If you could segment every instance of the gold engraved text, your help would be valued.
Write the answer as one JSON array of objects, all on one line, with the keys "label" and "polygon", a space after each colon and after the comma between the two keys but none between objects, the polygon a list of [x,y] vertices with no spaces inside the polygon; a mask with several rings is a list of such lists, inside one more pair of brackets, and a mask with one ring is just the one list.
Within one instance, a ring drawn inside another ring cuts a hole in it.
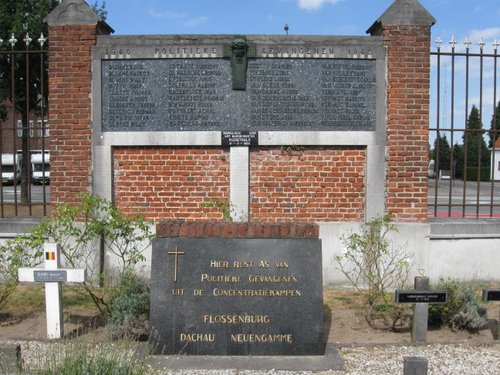
[{"label": "gold engraved text", "polygon": [[245,290],[221,289],[215,288],[212,292],[214,296],[221,297],[302,297],[302,292],[298,290]]},{"label": "gold engraved text", "polygon": [[203,323],[210,324],[266,324],[270,323],[270,317],[267,315],[203,315]]},{"label": "gold engraved text", "polygon": [[261,343],[259,342],[268,343],[288,343],[293,344],[293,334],[231,334],[231,341],[238,343],[248,343],[246,342],[255,343]]},{"label": "gold engraved text", "polygon": [[213,268],[229,268],[229,262],[227,261],[223,261],[211,260],[210,263],[210,267]]},{"label": "gold engraved text", "polygon": [[297,282],[297,277],[292,275],[290,276],[268,276],[250,275],[248,278],[249,282],[256,283],[293,283]]},{"label": "gold engraved text", "polygon": [[233,283],[237,283],[242,281],[242,276],[219,275],[214,275],[202,274],[201,277],[201,281],[204,282],[222,282]]},{"label": "gold engraved text", "polygon": [[181,333],[179,338],[181,342],[214,342],[215,340],[215,334],[208,334],[194,333],[190,334],[186,333]]}]

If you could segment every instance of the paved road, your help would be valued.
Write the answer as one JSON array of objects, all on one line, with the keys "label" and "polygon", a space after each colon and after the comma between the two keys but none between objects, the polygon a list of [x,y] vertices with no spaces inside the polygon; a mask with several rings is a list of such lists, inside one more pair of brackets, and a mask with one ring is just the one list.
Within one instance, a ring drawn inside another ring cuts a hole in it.
[{"label": "paved road", "polygon": [[465,216],[469,217],[500,217],[500,182],[482,182],[478,184],[477,182],[465,182],[461,180],[439,180],[429,179],[429,186],[428,200],[429,204],[429,212],[434,216],[436,203],[437,205],[437,217],[458,216],[463,216],[464,208],[465,203]]},{"label": "paved road", "polygon": [[[14,202],[15,193],[17,193],[18,202],[20,202],[21,187],[18,184],[16,187],[12,186],[3,186],[3,202]],[[40,203],[44,201],[43,194],[43,186],[37,185],[31,185],[31,195],[33,203]],[[46,202],[50,202],[50,186],[45,186],[46,190]]]}]

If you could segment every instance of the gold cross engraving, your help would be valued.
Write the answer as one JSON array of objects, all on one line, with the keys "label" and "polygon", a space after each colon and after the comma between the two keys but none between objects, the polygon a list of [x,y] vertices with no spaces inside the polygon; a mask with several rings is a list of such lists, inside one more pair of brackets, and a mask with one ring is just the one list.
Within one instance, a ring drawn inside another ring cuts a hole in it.
[{"label": "gold cross engraving", "polygon": [[175,252],[168,252],[169,255],[174,255],[174,282],[177,282],[178,269],[179,261],[179,256],[181,255],[185,255],[185,252],[179,252],[178,247],[176,247],[175,250]]}]

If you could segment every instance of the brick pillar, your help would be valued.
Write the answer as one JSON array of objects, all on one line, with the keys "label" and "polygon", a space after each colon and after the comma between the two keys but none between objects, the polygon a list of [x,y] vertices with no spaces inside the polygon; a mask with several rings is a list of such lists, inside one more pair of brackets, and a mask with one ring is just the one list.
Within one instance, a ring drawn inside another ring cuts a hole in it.
[{"label": "brick pillar", "polygon": [[386,211],[391,213],[396,222],[427,222],[427,216],[429,123],[430,119],[430,57],[431,27],[436,21],[417,0],[396,0],[392,5],[367,32],[375,36],[382,36],[387,50],[387,107],[386,178]]},{"label": "brick pillar", "polygon": [[91,96],[92,73],[91,68],[91,50],[99,34],[110,34],[113,30],[82,0],[64,0],[46,18],[49,28],[49,112],[51,167],[51,193],[52,203],[73,202],[79,193],[91,193],[92,147]]}]

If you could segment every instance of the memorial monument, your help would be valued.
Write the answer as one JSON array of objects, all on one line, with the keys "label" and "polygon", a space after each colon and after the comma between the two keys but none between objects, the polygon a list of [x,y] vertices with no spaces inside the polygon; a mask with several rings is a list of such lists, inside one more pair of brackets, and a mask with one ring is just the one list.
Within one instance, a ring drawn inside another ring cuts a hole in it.
[{"label": "memorial monument", "polygon": [[[71,202],[83,190],[111,199],[125,213],[140,213],[155,221],[159,228],[152,261],[152,323],[163,352],[189,354],[322,354],[321,307],[322,262],[332,259],[336,239],[348,223],[361,223],[385,212],[392,212],[395,220],[410,222],[416,239],[426,241],[427,202],[429,57],[430,29],[435,20],[416,0],[398,0],[368,29],[369,36],[220,35],[174,35],[108,36],[113,31],[81,0],[64,0],[48,18],[49,30],[51,152],[51,191],[54,202]],[[227,210],[238,224],[222,222]],[[312,328],[308,335],[297,328],[303,324]]]},{"label": "memorial monument", "polygon": [[[270,133],[307,132],[361,132],[366,135],[377,130],[377,107],[382,105],[377,91],[384,80],[381,67],[384,55],[380,39],[329,37],[299,37],[210,35],[195,37],[191,36],[117,37],[94,49],[95,63],[101,75],[95,84],[99,90],[102,134],[158,133],[165,132],[185,133],[192,137],[199,132],[218,133],[219,142],[230,149],[231,162],[260,144]],[[263,224],[247,222],[242,233],[233,233],[225,238],[213,233],[179,233],[177,237],[166,236],[159,230],[153,246],[151,285],[151,338],[157,353],[203,355],[323,355],[325,351],[322,293],[322,250],[319,238],[302,238],[290,234],[293,224],[277,224],[286,231],[264,235]],[[244,221],[249,217],[246,212],[235,220]],[[209,223],[221,227],[220,232],[230,224]],[[254,228],[261,228],[259,236]]]}]

